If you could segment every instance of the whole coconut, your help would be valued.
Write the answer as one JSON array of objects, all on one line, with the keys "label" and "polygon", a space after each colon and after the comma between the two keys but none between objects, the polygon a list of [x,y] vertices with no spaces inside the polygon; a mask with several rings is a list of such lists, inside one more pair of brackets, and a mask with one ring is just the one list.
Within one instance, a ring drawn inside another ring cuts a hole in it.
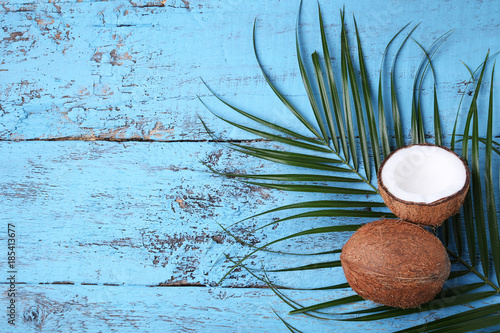
[{"label": "whole coconut", "polygon": [[384,305],[401,308],[414,308],[433,299],[436,294],[440,291],[450,272],[450,262],[444,247],[437,237],[420,226],[400,220],[384,219],[364,225],[353,234],[343,248],[340,258],[345,275],[349,284],[356,293],[364,298]]}]

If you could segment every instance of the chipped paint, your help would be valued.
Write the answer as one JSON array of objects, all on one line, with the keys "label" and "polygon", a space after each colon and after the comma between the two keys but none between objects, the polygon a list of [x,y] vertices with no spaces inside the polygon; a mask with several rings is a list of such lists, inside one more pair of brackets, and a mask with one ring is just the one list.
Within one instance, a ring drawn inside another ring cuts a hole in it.
[{"label": "chipped paint", "polygon": [[[295,6],[279,5],[280,17],[262,10],[258,2],[245,4],[241,2],[230,4],[220,1],[209,2],[174,0],[170,1],[91,2],[73,3],[53,1],[47,3],[25,4],[6,2],[2,3],[5,18],[0,37],[1,64],[2,82],[0,93],[3,118],[0,139],[8,140],[53,138],[138,139],[161,141],[200,140],[208,138],[196,115],[200,116],[226,139],[253,139],[249,135],[215,119],[204,108],[196,96],[203,99],[214,111],[226,113],[231,120],[235,114],[225,109],[212,98],[200,78],[220,95],[243,109],[306,134],[300,123],[293,121],[268,87],[254,59],[250,31],[255,17],[260,16],[258,30],[267,32],[261,34],[261,59],[270,78],[289,95],[300,110],[309,110],[294,57],[293,39]],[[464,50],[454,41],[448,39],[446,51],[441,57],[448,60],[439,64],[438,83],[444,119],[454,116],[456,100],[464,92],[462,82],[468,79],[468,73],[457,70],[456,62],[461,60],[473,67],[480,59],[481,50],[494,49],[499,42],[493,38],[496,27],[489,22],[495,18],[486,3],[471,5],[479,19],[467,30],[467,19],[457,7],[447,3],[447,15],[439,15],[438,9],[421,12],[417,4],[411,12],[422,17],[409,17],[396,6],[399,21],[419,20],[424,23],[419,27],[424,44],[436,35],[432,17],[437,14],[443,32],[455,27],[463,40],[475,40],[474,44]],[[368,68],[378,68],[387,39],[382,36],[393,36],[394,26],[379,25],[376,29],[363,29],[370,55],[366,60]],[[402,76],[410,79],[421,58],[420,54],[402,54],[406,65]],[[360,20],[360,28],[378,20],[372,13],[363,13],[361,4],[350,4]],[[89,111],[83,121],[70,121],[63,115],[79,106]],[[411,105],[405,84],[399,84],[402,111]],[[304,40],[316,40],[316,33],[304,28]],[[168,130],[148,133],[159,121]],[[225,15],[224,26],[218,18],[219,12],[235,13],[239,15]],[[119,108],[119,116],[97,110]],[[451,132],[452,122],[443,122],[445,134]],[[425,117],[427,128],[432,132],[432,117]],[[21,80],[29,82],[28,86],[17,86]],[[333,37],[337,26],[331,23]],[[252,124],[248,120],[240,119],[246,125]],[[123,127],[124,131],[109,130]]]},{"label": "chipped paint", "polygon": [[[236,240],[219,228],[270,209],[306,200],[323,200],[332,196],[286,192],[261,188],[211,174],[201,162],[222,172],[275,173],[295,173],[298,169],[245,157],[209,140],[198,117],[202,118],[222,139],[266,148],[285,149],[281,144],[260,140],[213,117],[199,101],[198,96],[217,114],[245,125],[255,125],[215,99],[200,78],[223,99],[241,109],[304,134],[308,134],[270,90],[255,59],[252,44],[252,25],[257,17],[256,43],[264,71],[293,104],[309,119],[314,119],[302,86],[295,55],[296,5],[288,2],[203,0],[57,1],[33,2],[5,1],[1,3],[0,57],[0,155],[5,162],[0,165],[0,199],[4,220],[15,222],[19,237],[19,331],[81,332],[176,331],[233,332],[238,329],[256,332],[273,332],[285,329],[268,306],[284,313],[288,310],[266,285],[241,268],[236,270],[217,288],[217,283],[233,264],[223,255],[228,253],[239,259],[249,253],[248,244],[258,246],[306,228],[353,222],[346,219],[321,218],[279,222],[252,235],[253,230],[265,224],[280,221],[281,214],[270,214],[234,225],[229,230],[240,238]],[[435,56],[443,120],[454,119],[458,98],[473,91],[466,88],[469,77],[460,60],[475,68],[482,60],[487,49],[499,50],[498,27],[499,8],[494,0],[435,3],[428,0],[404,3],[378,0],[370,1],[351,2],[345,9],[356,16],[365,47],[367,69],[378,69],[385,45],[398,28],[411,21],[422,23],[414,35],[425,47],[448,29],[458,28]],[[318,287],[344,282],[340,270],[326,270],[319,276],[306,271],[288,275],[270,274],[274,282],[287,285]],[[350,234],[303,237],[272,249],[308,252],[340,248]],[[413,49],[401,53],[398,93],[405,119],[411,106],[409,89],[404,80],[411,79],[423,55]],[[319,48],[316,6],[305,1],[300,33],[304,56]],[[341,322],[337,329],[344,331],[395,331],[428,319],[418,315],[368,325]],[[270,269],[310,263],[307,257],[262,253],[251,256],[246,263],[260,270],[262,259]],[[349,295],[349,291],[309,291],[287,290],[286,294],[307,304]],[[338,2],[321,1],[327,22],[328,35],[334,42],[338,36]],[[303,316],[286,316],[287,321],[306,331],[332,331],[331,323],[322,323]],[[454,122],[444,121],[443,133],[450,133]],[[432,131],[432,116],[424,118],[428,131]],[[452,314],[453,309],[445,309],[432,316]],[[500,117],[493,128],[500,129]]]}]

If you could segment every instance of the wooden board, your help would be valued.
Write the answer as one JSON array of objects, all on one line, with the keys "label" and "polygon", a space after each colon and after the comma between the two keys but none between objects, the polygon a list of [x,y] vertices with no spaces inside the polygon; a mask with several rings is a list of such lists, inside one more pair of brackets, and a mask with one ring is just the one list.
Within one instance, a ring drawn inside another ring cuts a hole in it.
[{"label": "wooden board", "polygon": [[[304,316],[285,316],[289,309],[263,283],[241,268],[219,283],[232,264],[224,256],[225,252],[239,258],[250,251],[222,231],[220,227],[279,206],[309,200],[334,198],[327,194],[307,194],[266,189],[210,174],[202,162],[222,172],[281,173],[306,171],[242,156],[208,139],[199,116],[228,143],[256,138],[213,117],[198,98],[223,117],[251,125],[215,98],[202,80],[222,98],[238,107],[303,134],[309,133],[291,116],[266,83],[256,61],[252,45],[252,27],[256,18],[256,43],[266,73],[308,120],[314,119],[302,86],[295,53],[296,1],[256,1],[196,0],[141,1],[93,1],[3,2],[1,7],[0,54],[0,165],[1,247],[7,246],[9,223],[16,229],[17,327],[6,326],[5,312],[0,318],[1,332],[70,331],[132,332],[137,331],[273,332],[287,330],[270,308],[278,310],[291,324],[307,332],[350,331],[392,331],[424,322],[430,318],[418,314],[386,322],[365,323],[323,322]],[[462,94],[473,91],[467,87],[468,73],[460,59],[473,68],[480,64],[488,49],[500,50],[497,34],[500,9],[494,0],[435,3],[427,0],[405,4],[380,0],[352,2],[346,5],[347,17],[356,16],[374,89],[378,81],[378,68],[387,42],[406,22],[423,22],[413,36],[426,47],[449,29],[457,28],[435,55],[443,130],[447,138],[451,132]],[[353,219],[302,219],[280,223],[249,236],[248,232],[284,215],[277,213],[238,224],[230,230],[251,244],[262,244],[312,227],[361,222]],[[398,92],[405,122],[405,136],[409,134],[409,111],[413,76],[423,54],[414,43],[403,50],[397,66]],[[275,283],[294,287],[321,287],[345,282],[341,268],[320,271],[270,275]],[[304,1],[300,27],[300,43],[310,71],[309,53],[320,49],[316,2]],[[344,233],[329,237],[301,237],[280,246],[278,250],[307,253],[342,247],[350,233]],[[252,267],[259,269],[264,258],[267,270],[338,259],[338,255],[308,257],[261,254],[246,261]],[[334,42],[339,39],[339,3],[324,1],[322,5],[329,38]],[[292,291],[287,294],[305,304],[329,300],[333,296],[352,294],[347,291]],[[425,118],[427,135],[432,135],[432,107],[428,80],[423,95],[427,104]],[[3,281],[0,306],[9,304],[8,282]],[[272,142],[248,142],[254,146],[283,149],[283,145]],[[1,255],[2,276],[8,276],[7,256]],[[500,136],[500,117],[495,118],[494,135]],[[338,43],[331,52],[338,71]],[[432,318],[456,311],[433,311]],[[352,21],[348,21],[350,38],[354,44]],[[480,105],[484,108],[487,96],[481,96]],[[362,196],[359,200],[381,200]],[[390,59],[383,68],[390,69]]]},{"label": "wooden board", "polygon": [[[285,167],[243,157],[216,144],[180,143],[163,143],[58,141],[54,142],[31,142],[1,143],[0,152],[10,162],[3,165],[1,187],[5,221],[15,223],[18,235],[20,276],[22,282],[47,282],[134,284],[154,285],[163,284],[189,284],[214,285],[227,269],[227,265],[216,265],[225,250],[234,240],[227,236],[218,224],[227,225],[272,208],[305,199],[303,194],[266,189],[212,175],[200,161],[206,161],[211,167],[244,170],[256,173],[262,170],[286,171]],[[305,218],[297,222],[287,222],[277,228],[267,228],[251,237],[252,241],[264,244],[277,237],[304,230]],[[276,214],[237,225],[232,231],[241,237],[256,226],[271,222]],[[240,278],[232,282],[240,286],[253,285],[256,281]],[[341,238],[323,248],[340,247],[346,239]],[[315,243],[303,243],[303,251],[314,252]],[[307,227],[331,222],[327,219],[307,222]],[[323,193],[308,198],[324,197]],[[339,218],[336,223],[349,222]]]},{"label": "wooden board", "polygon": [[[0,69],[2,74],[0,138],[12,140],[67,138],[103,139],[176,140],[195,140],[207,138],[196,116],[202,116],[229,139],[242,139],[247,135],[215,120],[198,100],[197,95],[206,100],[210,94],[202,79],[219,94],[240,107],[278,123],[288,118],[287,112],[266,84],[255,60],[252,45],[252,24],[257,17],[257,44],[264,67],[279,88],[312,120],[295,58],[294,31],[298,4],[288,2],[269,4],[257,1],[187,1],[176,0],[164,2],[93,2],[21,3],[9,2],[3,3],[2,58]],[[369,12],[364,1],[349,4],[347,11],[356,15],[365,46],[367,68],[376,87],[380,65],[385,46],[396,32],[408,22],[422,22],[414,37],[426,47],[450,29],[456,29],[435,56],[444,127],[443,133],[450,135],[461,94],[470,90],[465,88],[470,76],[461,61],[476,69],[488,51],[500,48],[495,27],[498,11],[494,1],[463,1],[459,4],[423,2],[402,5],[379,0],[371,3]],[[418,46],[414,43],[402,51],[397,69],[399,97],[407,130],[410,120],[412,78],[423,56]],[[316,3],[304,5],[301,32],[304,59],[310,64],[309,54],[321,48],[316,13]],[[332,44],[332,56],[337,57],[339,28],[338,4],[325,3],[324,14]],[[426,120],[428,132],[432,134],[432,102],[429,98]],[[219,103],[210,103],[219,113],[233,116]],[[287,126],[300,130],[300,123],[286,121]],[[392,47],[387,60],[388,68],[396,48]],[[430,96],[428,88],[423,93],[427,100]]]},{"label": "wooden board", "polygon": [[[34,285],[36,286],[20,286],[19,303],[22,310],[19,325],[19,332],[38,332],[42,331],[59,332],[136,332],[140,331],[157,332],[256,332],[283,331],[284,325],[272,312],[272,308],[278,311],[286,310],[275,295],[270,290],[249,288],[234,289],[183,287],[150,288],[135,286],[120,287],[100,286]],[[287,317],[287,321],[308,331],[328,332],[338,328],[338,323],[331,321],[320,321],[302,315]],[[320,292],[312,293],[296,291],[288,294],[304,302],[319,302],[328,300],[328,293]],[[391,332],[396,326],[375,322],[365,329],[370,332]],[[342,324],[345,329],[357,330],[361,327],[359,323]],[[419,323],[417,320],[401,324],[405,326]]]}]

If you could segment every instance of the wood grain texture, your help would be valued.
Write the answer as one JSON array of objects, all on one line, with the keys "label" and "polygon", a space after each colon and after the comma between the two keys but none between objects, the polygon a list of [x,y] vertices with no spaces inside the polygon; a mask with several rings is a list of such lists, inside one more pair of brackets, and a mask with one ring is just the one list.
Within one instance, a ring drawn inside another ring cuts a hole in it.
[{"label": "wood grain texture", "polygon": [[[90,329],[133,331],[140,328],[160,332],[158,321],[167,321],[166,325],[178,325],[185,317],[185,329],[213,331],[224,321],[235,321],[221,330],[232,331],[241,324],[238,316],[244,315],[249,326],[241,331],[268,331],[280,326],[266,305],[279,303],[269,290],[261,290],[265,285],[243,270],[236,271],[218,288],[212,288],[232,265],[221,256],[225,252],[238,257],[249,252],[225,235],[215,221],[227,224],[273,207],[304,200],[303,195],[253,187],[211,175],[202,168],[200,159],[217,168],[240,169],[257,173],[263,170],[288,172],[287,168],[239,156],[216,144],[180,143],[54,141],[33,142],[4,142],[0,144],[1,155],[10,163],[1,165],[0,202],[3,208],[2,222],[16,224],[18,244],[18,272],[20,310],[21,316],[42,320],[49,331],[64,332],[86,326]],[[340,267],[319,272],[303,272],[270,275],[275,283],[292,287],[320,287],[346,282]],[[354,222],[347,219],[324,219],[288,221],[245,240],[252,242],[264,242],[312,227]],[[351,233],[331,237],[298,239],[283,246],[281,250],[311,252],[342,247]],[[338,259],[338,255],[309,258],[270,254],[251,258],[248,263],[251,267],[260,268],[260,260],[265,259],[267,269],[280,268]],[[166,319],[161,319],[169,303],[163,304],[165,297],[179,303],[174,306],[180,308],[192,298],[197,306],[183,314],[175,312]],[[272,215],[243,224],[232,231],[240,235],[259,224],[268,223],[278,215]],[[222,298],[220,307],[206,293],[237,294],[234,305],[228,305]],[[290,317],[292,321],[312,331],[322,328],[323,323]],[[295,299],[311,302],[316,292],[306,291],[289,291]],[[85,298],[107,297],[101,305],[85,303]],[[18,332],[24,332],[34,324],[22,319]],[[408,319],[391,322],[394,327],[409,324]],[[425,318],[412,316],[410,322],[422,322]],[[28,313],[35,309],[49,313],[34,315]],[[6,235],[2,229],[0,243],[6,244]],[[199,312],[210,314],[197,321]],[[219,307],[234,309],[230,315]],[[137,319],[135,326],[130,326],[131,316]],[[154,296],[154,302],[149,298],[150,289]],[[107,306],[107,311],[99,310],[99,306]],[[219,313],[221,317],[213,317],[212,311]],[[173,286],[183,286],[174,293]],[[333,294],[321,292],[327,298]],[[252,309],[258,303],[261,310]],[[67,311],[73,315],[61,315]]]},{"label": "wood grain texture", "polygon": [[[241,107],[276,122],[283,122],[288,113],[267,86],[254,58],[251,39],[253,20],[258,17],[258,46],[265,68],[276,83],[312,120],[295,59],[294,34],[297,4],[291,2],[197,1],[183,2],[178,0],[162,2],[68,2],[28,3],[5,2],[2,7],[3,29],[0,33],[2,60],[0,68],[2,76],[0,138],[10,140],[63,138],[161,140],[197,140],[205,136],[196,115],[206,116],[208,123],[231,139],[249,138],[245,134],[217,121],[206,112],[196,96],[207,97],[209,93],[202,83],[201,77],[216,91]],[[499,10],[494,1],[461,1],[460,5],[451,3],[415,2],[403,4],[396,1],[389,4],[381,0],[370,3],[370,11],[363,1],[349,4],[347,14],[355,14],[365,43],[366,65],[375,85],[384,48],[393,35],[407,22],[422,22],[414,37],[427,48],[437,38],[451,29],[456,30],[435,57],[443,115],[444,134],[450,134],[461,94],[468,91],[465,86],[470,76],[460,60],[473,68],[479,65],[488,49],[500,49],[500,43],[496,37]],[[402,60],[397,68],[399,81],[398,90],[408,133],[412,78],[423,55],[413,43],[401,55]],[[301,27],[301,37],[305,56],[320,48],[315,3],[305,5]],[[325,3],[324,12],[330,39],[334,42],[338,39],[338,3]],[[425,117],[428,133],[432,133],[432,111]],[[423,92],[432,110],[429,88]],[[338,46],[331,51],[336,60],[339,50]],[[499,135],[500,123],[497,118],[495,135]],[[286,124],[300,131],[299,123]],[[229,112],[219,104],[217,112]]]},{"label": "wood grain texture", "polygon": [[[216,144],[181,143],[126,143],[73,141],[41,142],[29,142],[1,143],[0,152],[9,162],[2,167],[0,200],[4,208],[3,221],[16,221],[19,238],[21,255],[19,259],[21,283],[52,282],[163,285],[189,284],[200,285],[214,285],[229,267],[221,256],[234,241],[224,233],[217,223],[227,225],[273,207],[304,200],[302,193],[289,193],[252,186],[212,175],[199,161],[204,161],[215,168],[234,169],[257,173],[263,170],[288,172],[286,168],[243,157]],[[264,244],[277,237],[304,230],[305,218],[294,222],[287,222],[276,228],[267,228],[245,240]],[[272,222],[276,213],[237,226],[230,230],[242,236],[257,225]],[[291,245],[308,252],[318,251],[319,244],[307,240],[314,239],[321,243],[320,239],[304,237]],[[224,284],[239,286],[254,285],[257,281],[237,274]],[[344,237],[331,238],[322,249],[340,248],[349,234],[345,233]],[[324,218],[308,222],[307,227],[331,224],[330,219]],[[235,255],[245,252],[235,245],[229,250]],[[325,194],[315,194],[307,198],[325,198]],[[273,260],[278,265],[285,263],[279,256]],[[338,219],[335,223],[353,223],[345,219]],[[336,271],[330,274],[333,280],[338,280]],[[2,233],[1,239],[6,242],[7,235]]]},{"label": "wood grain texture", "polygon": [[[216,119],[203,106],[198,96],[220,115],[250,125],[212,96],[201,80],[234,105],[306,135],[307,131],[291,117],[268,86],[255,60],[252,47],[252,24],[257,17],[257,46],[266,72],[297,108],[312,120],[295,58],[295,29],[298,1],[167,0],[161,1],[2,1],[0,8],[0,185],[0,246],[7,244],[6,224],[15,223],[17,232],[18,306],[17,328],[4,326],[5,315],[0,316],[0,332],[167,332],[270,332],[287,330],[268,306],[284,314],[290,309],[245,270],[234,271],[219,287],[215,286],[231,265],[222,254],[242,256],[249,251],[225,234],[219,227],[285,204],[335,197],[328,194],[307,194],[266,189],[211,175],[201,161],[222,172],[297,173],[303,171],[238,155],[223,146],[209,141],[198,116],[227,141],[251,140],[255,137]],[[449,29],[457,28],[435,56],[444,134],[450,134],[461,95],[467,92],[468,73],[460,60],[475,68],[483,59],[487,49],[500,50],[498,32],[500,8],[495,0],[431,1],[410,2],[374,0],[350,2],[346,8],[349,19],[355,13],[362,36],[367,66],[374,88],[385,45],[400,28],[410,21],[422,23],[414,37],[426,47]],[[308,228],[345,223],[360,223],[347,218],[302,219],[280,223],[251,237],[246,232],[285,215],[279,213],[248,221],[230,229],[251,244],[261,244]],[[372,323],[321,322],[304,316],[286,316],[288,322],[307,332],[392,331],[427,321],[430,317],[417,314],[406,318]],[[411,87],[414,73],[423,55],[414,43],[404,50],[397,68],[405,134],[409,133]],[[313,273],[306,271],[295,274],[270,274],[274,282],[293,287],[319,287],[345,282],[340,267]],[[299,30],[304,59],[320,46],[315,1],[305,1]],[[330,236],[299,238],[276,249],[309,253],[342,247],[350,234],[343,233]],[[338,259],[338,255],[309,258],[266,254],[251,257],[247,264],[259,269],[263,258],[270,269]],[[339,2],[321,2],[330,40],[339,40]],[[292,297],[307,305],[347,293],[346,289],[334,292],[288,291]],[[260,147],[283,149],[282,145],[271,142],[251,142]],[[7,303],[6,282],[1,282],[0,306]],[[431,111],[424,116],[428,135],[433,133]],[[453,313],[456,309],[430,313],[432,318]],[[500,135],[500,117],[495,117],[494,136]],[[7,257],[1,255],[0,261],[3,275]],[[338,57],[340,47],[331,50],[334,62]],[[422,91],[432,108],[429,90]],[[366,307],[370,303],[361,303],[349,309]],[[351,20],[349,36],[354,40]]]},{"label": "wood grain texture", "polygon": [[[284,326],[272,312],[271,307],[282,313],[289,323],[302,329],[307,332],[336,332],[349,331],[390,332],[413,325],[425,323],[426,317],[413,316],[402,321],[375,321],[368,325],[361,323],[340,323],[336,321],[322,321],[302,315],[286,316],[288,309],[269,289],[241,288],[152,287],[122,286],[20,285],[19,290],[19,318],[17,332],[29,333],[36,332],[171,332],[285,332]],[[287,295],[306,304],[331,300],[332,292],[320,291],[284,291]],[[441,309],[441,313],[449,313],[449,309]],[[336,292],[337,298],[346,293]],[[337,310],[347,310],[340,306]],[[481,305],[492,303],[487,301]],[[469,308],[461,307],[464,311]]]},{"label": "wood grain texture", "polygon": [[[282,311],[283,305],[269,289],[255,289],[251,288],[235,289],[182,287],[157,288],[97,286],[41,286],[20,286],[20,301],[21,319],[19,323],[19,332],[142,332],[256,332],[283,331],[283,325],[271,311],[271,307]],[[330,332],[339,326],[334,321],[318,321],[304,316],[300,315],[287,318],[292,325],[299,325],[309,331],[322,332]],[[287,294],[304,302],[317,302],[326,301],[330,298],[327,292],[305,292],[295,291]],[[390,332],[395,326],[374,322],[366,331],[373,332]],[[356,330],[360,328],[360,323],[343,324],[346,329]],[[408,326],[409,322],[402,325]]]}]

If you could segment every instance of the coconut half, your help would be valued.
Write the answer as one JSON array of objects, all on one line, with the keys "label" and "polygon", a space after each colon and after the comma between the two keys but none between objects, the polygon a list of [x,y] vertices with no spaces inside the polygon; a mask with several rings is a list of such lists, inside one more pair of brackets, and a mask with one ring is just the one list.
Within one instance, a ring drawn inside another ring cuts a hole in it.
[{"label": "coconut half", "polygon": [[383,162],[378,172],[378,184],[380,193],[387,207],[397,216],[403,220],[429,226],[438,226],[445,220],[459,211],[469,188],[470,178],[470,173],[466,163],[454,152],[445,147],[428,144],[417,144],[401,148],[391,153]]}]

